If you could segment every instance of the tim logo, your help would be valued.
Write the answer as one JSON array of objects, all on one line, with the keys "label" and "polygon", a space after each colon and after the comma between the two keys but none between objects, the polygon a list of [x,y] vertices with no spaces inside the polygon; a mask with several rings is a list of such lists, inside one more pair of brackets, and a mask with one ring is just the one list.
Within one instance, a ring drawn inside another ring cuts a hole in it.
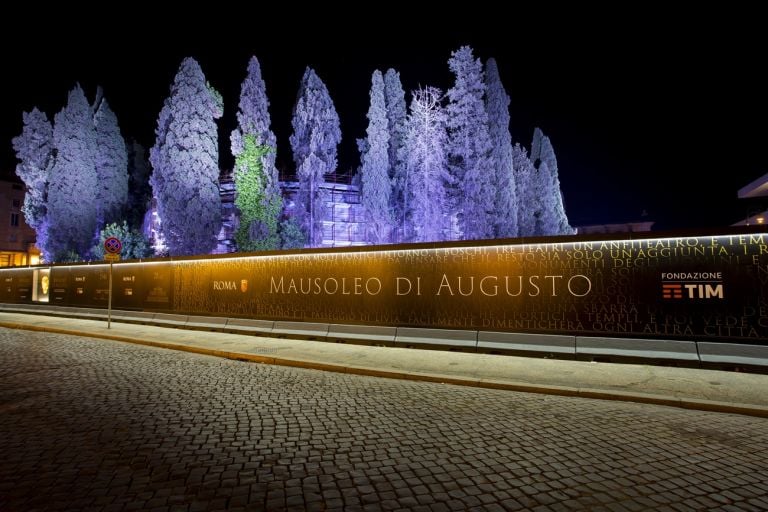
[{"label": "tim logo", "polygon": [[664,299],[682,299],[682,284],[666,283],[662,285],[662,295]]},{"label": "tim logo", "polygon": [[690,273],[662,273],[662,298],[670,300],[695,299],[724,299],[724,290],[722,280],[722,272],[692,272]]}]

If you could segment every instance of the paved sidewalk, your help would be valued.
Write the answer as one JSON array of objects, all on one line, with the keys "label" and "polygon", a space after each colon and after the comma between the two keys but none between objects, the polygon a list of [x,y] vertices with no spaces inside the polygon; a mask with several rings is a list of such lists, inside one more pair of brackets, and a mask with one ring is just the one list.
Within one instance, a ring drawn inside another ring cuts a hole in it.
[{"label": "paved sidewalk", "polygon": [[113,322],[110,330],[104,321],[75,319],[14,313],[0,313],[0,327],[80,335],[114,340],[256,362],[356,374],[426,381],[558,395],[630,401],[768,417],[768,375],[645,365],[539,359],[508,356],[367,346],[169,328]]}]

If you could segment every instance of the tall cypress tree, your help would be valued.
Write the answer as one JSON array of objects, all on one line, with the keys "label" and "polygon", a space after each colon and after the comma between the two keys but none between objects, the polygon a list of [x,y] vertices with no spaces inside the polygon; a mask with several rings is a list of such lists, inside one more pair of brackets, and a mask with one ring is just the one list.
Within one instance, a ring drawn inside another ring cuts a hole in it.
[{"label": "tall cypress tree", "polygon": [[37,247],[41,249],[46,260],[50,261],[50,253],[47,249],[47,225],[46,221],[47,207],[47,193],[49,174],[54,161],[53,154],[53,128],[45,113],[35,108],[30,112],[23,112],[23,129],[21,134],[12,140],[13,147],[20,162],[16,167],[16,173],[26,186],[26,192],[22,210],[24,214],[26,223],[35,230]]},{"label": "tall cypress tree", "polygon": [[537,157],[533,162],[538,170],[538,177],[542,198],[542,211],[538,224],[539,233],[545,235],[555,235],[572,234],[574,230],[569,223],[565,212],[559,178],[557,160],[550,139],[540,129],[536,127],[532,145],[537,151]]},{"label": "tall cypress tree", "polygon": [[493,237],[493,228],[492,211],[495,195],[491,187],[491,176],[490,159],[491,144],[484,101],[486,89],[481,61],[474,58],[470,47],[465,46],[454,52],[448,62],[451,70],[455,75],[455,85],[448,91],[449,103],[447,108],[448,116],[447,122],[449,135],[449,161],[451,172],[458,187],[454,192],[454,199],[464,239],[478,239]]},{"label": "tall cypress tree", "polygon": [[290,138],[299,186],[297,198],[297,214],[310,246],[319,246],[322,241],[322,222],[325,216],[325,198],[321,187],[325,180],[325,175],[335,171],[337,163],[337,147],[341,139],[338,115],[325,85],[313,70],[308,67],[302,79],[296,103],[294,107],[292,121],[293,132]]},{"label": "tall cypress tree", "polygon": [[97,217],[97,230],[101,230],[104,225],[118,221],[121,217],[128,199],[128,189],[127,154],[125,142],[120,132],[116,116],[105,99],[101,99],[94,115],[94,122],[97,142],[95,160],[98,183],[98,187],[96,191]]},{"label": "tall cypress tree", "polygon": [[560,234],[557,215],[553,201],[553,195],[551,175],[549,167],[545,161],[540,161],[536,173],[537,189],[541,198],[541,209],[536,219],[536,235],[551,236]]},{"label": "tall cypress tree", "polygon": [[421,90],[414,91],[407,123],[405,151],[406,177],[403,184],[404,210],[402,231],[404,240],[421,242],[446,240],[450,226],[449,215],[450,209],[447,194],[447,185],[452,184],[452,177],[448,171],[447,154],[446,114],[441,104],[442,96],[441,91],[432,86]]},{"label": "tall cypress tree", "polygon": [[96,165],[97,141],[91,108],[79,83],[70,93],[66,107],[55,116],[53,138],[56,160],[50,172],[47,206],[48,238],[46,259],[57,261],[71,259],[76,255],[82,258],[87,257],[96,232],[97,199],[93,191],[97,191],[98,183]]},{"label": "tall cypress tree", "polygon": [[235,203],[240,213],[240,224],[235,237],[240,251],[276,249],[279,245],[278,222],[282,207],[282,200],[275,163],[276,155],[276,138],[270,127],[271,123],[268,98],[258,59],[254,55],[249,61],[247,75],[241,86],[239,109],[237,114],[238,126],[231,134],[231,149],[236,162],[234,172],[236,195]]},{"label": "tall cypress tree", "polygon": [[528,157],[526,149],[516,143],[512,151],[513,166],[515,173],[515,181],[517,185],[517,191],[520,208],[518,208],[517,217],[518,230],[519,236],[533,236],[537,234],[536,229],[536,218],[540,215],[541,207],[541,198],[538,187],[537,172],[534,166]]},{"label": "tall cypress tree", "polygon": [[491,188],[495,192],[493,213],[494,225],[494,233],[497,238],[514,237],[518,235],[518,227],[517,223],[518,205],[514,175],[511,135],[509,129],[510,120],[509,109],[510,99],[502,84],[495,60],[491,58],[486,63],[486,82],[487,86],[486,107],[491,144],[490,163],[494,173],[491,177]]},{"label": "tall cypress tree", "polygon": [[156,143],[149,153],[153,169],[151,183],[162,225],[162,230],[171,255],[185,255],[209,253],[215,246],[220,225],[221,205],[219,191],[218,145],[216,120],[222,115],[223,103],[219,94],[208,84],[198,63],[192,58],[184,58],[159,116],[156,131]]},{"label": "tall cypress tree", "polygon": [[402,226],[404,212],[403,207],[404,203],[403,190],[406,177],[405,160],[405,154],[406,106],[405,95],[398,72],[390,67],[384,77],[384,89],[389,136],[389,176],[392,181],[392,192],[390,196],[390,208],[394,216],[395,226]]},{"label": "tall cypress tree", "polygon": [[370,93],[370,105],[367,117],[369,122],[367,130],[367,143],[362,158],[361,176],[362,184],[362,194],[361,201],[366,210],[368,217],[368,223],[366,233],[366,240],[373,244],[382,244],[388,241],[392,225],[390,206],[391,184],[389,176],[389,141],[390,137],[385,103],[384,82],[380,70],[375,70],[372,75],[372,83]]}]

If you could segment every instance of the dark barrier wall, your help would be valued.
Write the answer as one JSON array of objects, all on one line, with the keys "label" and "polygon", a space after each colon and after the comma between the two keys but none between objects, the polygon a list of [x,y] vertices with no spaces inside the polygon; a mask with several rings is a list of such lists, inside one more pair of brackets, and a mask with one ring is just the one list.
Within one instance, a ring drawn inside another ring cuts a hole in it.
[{"label": "dark barrier wall", "polygon": [[[524,332],[695,339],[739,340],[754,343],[768,343],[768,235],[760,232],[730,235],[620,240],[583,240],[561,243],[413,246],[388,250],[344,250],[115,264],[113,307],[284,320]],[[108,265],[53,267],[51,273],[51,304],[106,307]],[[29,302],[30,270],[4,271],[3,301]]]}]

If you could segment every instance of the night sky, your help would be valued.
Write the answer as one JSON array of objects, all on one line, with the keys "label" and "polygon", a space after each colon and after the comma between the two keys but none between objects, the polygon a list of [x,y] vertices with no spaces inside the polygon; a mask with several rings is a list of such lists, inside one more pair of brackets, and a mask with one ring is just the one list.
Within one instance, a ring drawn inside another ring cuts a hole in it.
[{"label": "night sky", "polygon": [[68,92],[79,80],[90,99],[99,83],[118,118],[124,137],[134,137],[148,148],[153,144],[157,117],[183,56],[195,56],[211,84],[223,94],[226,112],[220,123],[221,166],[232,167],[227,143],[234,124],[240,87],[250,55],[259,57],[271,104],[272,126],[278,137],[278,165],[282,172],[294,173],[289,144],[291,111],[304,68],[312,65],[327,85],[340,117],[343,138],[339,155],[340,172],[358,167],[355,138],[364,137],[371,71],[392,67],[399,70],[406,92],[424,84],[450,88],[453,79],[446,63],[452,51],[467,43],[481,59],[496,58],[503,83],[511,97],[511,131],[513,139],[529,148],[533,130],[538,125],[551,138],[557,155],[566,210],[572,225],[647,220],[656,221],[656,229],[725,226],[742,218],[759,204],[736,199],[737,189],[768,172],[768,100],[763,75],[768,53],[760,17],[755,13],[692,12],[664,13],[559,12],[544,11],[511,16],[444,14],[427,18],[405,10],[393,37],[387,37],[388,20],[379,17],[376,24],[316,23],[312,15],[288,24],[265,15],[261,30],[232,29],[232,22],[243,18],[240,13],[172,23],[171,28],[145,14],[121,17],[118,27],[89,19],[63,23],[56,16],[33,27],[40,32],[32,49],[10,29],[0,35],[4,91],[0,105],[0,163],[4,174],[12,173],[16,163],[10,140],[22,130],[22,112],[38,106],[52,118],[65,104]]}]

